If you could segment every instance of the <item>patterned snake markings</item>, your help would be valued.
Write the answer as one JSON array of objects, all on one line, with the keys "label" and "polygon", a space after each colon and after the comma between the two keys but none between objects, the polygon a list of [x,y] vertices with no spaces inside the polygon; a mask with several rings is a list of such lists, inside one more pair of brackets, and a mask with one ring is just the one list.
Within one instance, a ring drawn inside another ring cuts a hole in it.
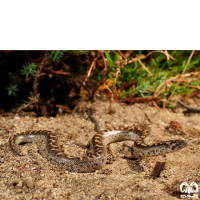
[{"label": "patterned snake markings", "polygon": [[75,157],[67,156],[59,147],[57,136],[56,134],[50,131],[43,130],[22,132],[11,136],[9,139],[9,144],[13,151],[20,155],[20,151],[17,144],[25,143],[29,143],[35,141],[44,141],[46,147],[42,149],[42,145],[38,145],[39,153],[48,160],[53,163],[66,170],[73,172],[92,172],[100,169],[104,167],[107,160],[107,156],[106,145],[112,143],[127,140],[131,140],[136,142],[133,146],[131,154],[133,158],[140,158],[148,156],[154,156],[167,153],[173,152],[177,150],[181,149],[187,145],[187,141],[179,140],[165,141],[161,142],[151,145],[145,145],[144,140],[150,135],[150,126],[145,124],[141,124],[137,126],[124,128],[125,127],[112,128],[102,131],[96,133],[93,137],[90,142],[90,146],[92,155],[87,157]]}]

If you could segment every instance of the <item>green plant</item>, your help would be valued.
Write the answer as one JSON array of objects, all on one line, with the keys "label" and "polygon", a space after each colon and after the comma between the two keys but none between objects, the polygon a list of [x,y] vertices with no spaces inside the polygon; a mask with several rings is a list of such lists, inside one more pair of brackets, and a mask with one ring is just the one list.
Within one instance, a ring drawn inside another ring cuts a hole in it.
[{"label": "green plant", "polygon": [[14,95],[16,98],[16,93],[15,92],[19,91],[17,88],[18,85],[16,84],[17,85],[12,85],[12,84],[11,82],[10,87],[6,87],[7,91],[8,89],[8,94],[9,96]]},{"label": "green plant", "polygon": [[[132,57],[134,57],[135,61],[128,64],[123,65],[120,69],[120,74],[119,72],[116,80],[117,69],[118,66],[114,65],[119,58],[119,54],[112,51],[105,51],[105,55],[107,60],[108,66],[107,73],[105,77],[116,81],[116,83],[118,94],[118,98],[122,98],[133,97],[141,96],[141,97],[154,95],[156,88],[166,80],[170,78],[181,74],[185,67],[188,58],[192,51],[169,51],[167,52],[169,56],[167,57],[166,51],[154,51],[153,53],[149,52],[150,56],[145,58],[145,55],[142,54],[142,51],[132,52]],[[185,95],[189,94],[195,90],[195,88],[199,83],[194,79],[193,81],[189,81],[185,80],[185,85],[179,85],[176,90],[175,95],[180,94]],[[175,86],[174,81],[170,84],[166,84],[164,89],[158,94],[162,98],[168,98],[172,92]],[[187,67],[185,73],[187,72],[196,71],[198,65],[200,61],[200,57],[196,55],[191,61]],[[137,60],[138,55],[144,60]],[[194,87],[188,87],[192,85]]]},{"label": "green plant", "polygon": [[63,53],[62,51],[52,51],[50,55],[49,54],[49,59],[50,59],[54,62],[55,62],[59,63],[61,58],[62,58],[64,54]]},{"label": "green plant", "polygon": [[119,57],[118,56],[119,54],[118,53],[114,54],[109,55],[111,54],[107,51],[105,51],[105,55],[108,63],[108,66],[112,68],[113,67],[118,67],[116,66],[115,65],[116,60],[117,61]]},{"label": "green plant", "polygon": [[[198,76],[192,74],[199,71],[200,69],[199,65],[200,61],[199,51],[195,51],[194,55],[186,69],[185,67],[191,51],[125,51],[114,51],[110,50],[105,52],[101,51],[96,52],[92,51],[58,51],[48,51],[48,57],[42,65],[41,71],[41,75],[44,80],[49,76],[42,76],[42,74],[53,75],[55,83],[64,87],[68,84],[75,82],[86,83],[87,87],[91,83],[96,86],[94,89],[98,88],[106,100],[106,94],[110,99],[110,92],[115,99],[125,98],[125,102],[127,98],[141,97],[137,99],[147,96],[152,98],[156,101],[167,99],[172,95],[190,95],[193,91],[195,96],[196,92],[197,94],[200,83]],[[34,76],[37,69],[37,65],[31,62],[39,62],[43,56],[44,52],[40,52],[39,54],[28,56],[30,64],[28,64],[16,66],[9,65],[14,68],[5,68],[1,74],[1,77],[6,77],[6,81],[0,90],[5,91],[5,87],[8,91],[8,95],[12,97],[16,96],[17,92],[23,81],[24,77]],[[183,77],[179,81],[179,75],[183,73],[188,75]],[[34,80],[26,80],[25,83],[29,83]],[[3,54],[0,53],[0,59]],[[104,83],[104,87],[97,87],[103,85]],[[78,83],[76,87],[80,87]],[[170,107],[170,102],[167,103]],[[70,76],[65,76],[70,74]]]},{"label": "green plant", "polygon": [[99,69],[95,69],[93,75],[92,75],[88,78],[96,80],[97,81],[101,81],[101,77],[102,75]]},{"label": "green plant", "polygon": [[37,67],[37,64],[36,66],[33,62],[32,64],[27,64],[23,65],[23,68],[25,68],[19,71],[21,71],[21,75],[25,75],[27,79],[29,76],[30,75],[35,76],[35,71]]}]

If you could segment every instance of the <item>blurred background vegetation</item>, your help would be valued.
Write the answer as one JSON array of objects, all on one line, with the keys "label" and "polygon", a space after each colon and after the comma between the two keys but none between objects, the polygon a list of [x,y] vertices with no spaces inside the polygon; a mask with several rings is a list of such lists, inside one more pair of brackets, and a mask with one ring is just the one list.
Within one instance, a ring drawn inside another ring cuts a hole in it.
[{"label": "blurred background vegetation", "polygon": [[123,51],[118,50],[100,51],[60,51],[0,51],[0,64],[1,68],[0,79],[0,113],[18,108],[18,110],[27,109],[36,111],[39,115],[50,116],[54,116],[59,108],[66,112],[71,112],[80,101],[95,101],[97,98],[103,101],[110,100],[114,100],[119,102],[132,103],[152,102],[155,107],[174,107],[172,101],[174,97],[181,99],[194,97],[198,97],[200,86],[199,71],[200,51],[149,51],[135,51],[131,50]]}]

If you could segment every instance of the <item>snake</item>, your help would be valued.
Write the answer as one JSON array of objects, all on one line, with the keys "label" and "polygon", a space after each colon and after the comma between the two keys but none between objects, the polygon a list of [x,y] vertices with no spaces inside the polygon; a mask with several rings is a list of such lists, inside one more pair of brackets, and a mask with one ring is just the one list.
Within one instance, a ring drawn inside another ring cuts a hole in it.
[{"label": "snake", "polygon": [[[144,141],[150,134],[151,126],[146,124],[140,124],[136,126],[124,127],[116,127],[96,132],[90,141],[90,145],[91,155],[80,157],[75,157],[69,156],[63,152],[59,145],[57,134],[54,132],[46,130],[42,130],[28,131],[23,132],[12,135],[9,139],[9,144],[11,148],[16,154],[21,155],[21,152],[19,148],[19,144],[30,143],[34,141],[37,143],[38,150],[41,155],[52,163],[69,172],[86,173],[94,172],[94,171],[102,169],[106,165],[107,159],[107,151],[106,146],[111,143],[129,140],[135,141],[131,149],[131,157],[134,158],[140,159],[144,157],[160,155],[176,151],[181,149],[186,146],[188,142],[183,140],[176,140],[164,141],[156,143],[151,145],[147,145]],[[37,142],[43,142],[40,144]]]}]

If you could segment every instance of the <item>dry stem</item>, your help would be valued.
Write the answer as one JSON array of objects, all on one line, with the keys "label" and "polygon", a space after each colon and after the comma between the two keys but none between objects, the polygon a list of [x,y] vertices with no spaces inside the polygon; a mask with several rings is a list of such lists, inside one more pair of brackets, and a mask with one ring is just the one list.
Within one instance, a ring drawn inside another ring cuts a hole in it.
[{"label": "dry stem", "polygon": [[168,101],[164,102],[163,109],[165,109],[167,102],[170,100],[174,93],[176,89],[179,84],[182,77],[185,72],[185,71],[188,66],[195,51],[196,50],[193,50],[190,55],[187,62],[181,75],[180,75],[178,80],[175,86],[173,91],[172,92],[170,96],[167,100]]},{"label": "dry stem", "polygon": [[139,55],[137,55],[138,61],[140,63],[144,70],[146,70],[150,75],[151,77],[152,75],[152,74],[148,69],[141,61]]}]

